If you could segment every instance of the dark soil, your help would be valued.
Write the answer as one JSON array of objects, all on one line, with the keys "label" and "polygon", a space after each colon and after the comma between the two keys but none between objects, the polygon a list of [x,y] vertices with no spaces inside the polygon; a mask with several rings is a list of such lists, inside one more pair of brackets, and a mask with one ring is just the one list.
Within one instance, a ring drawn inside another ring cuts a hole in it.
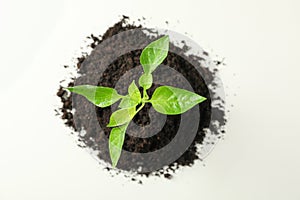
[{"label": "dark soil", "polygon": [[[195,92],[207,98],[208,100],[199,105],[199,109],[201,118],[196,135],[192,143],[181,156],[164,170],[159,170],[149,173],[141,173],[147,176],[152,175],[161,176],[169,179],[172,178],[171,172],[183,166],[191,166],[199,158],[196,145],[202,144],[205,137],[204,129],[208,127],[213,134],[218,135],[224,132],[223,128],[226,122],[223,108],[212,107],[214,91],[208,89],[208,84],[215,86],[214,79],[215,71],[211,71],[206,68],[200,67],[205,77],[201,77],[194,66],[199,65],[199,61],[204,60],[205,58],[194,56],[190,56],[188,62],[183,55],[189,48],[186,46],[179,48],[171,43],[169,48],[178,53],[169,53],[167,58],[163,64],[171,67],[183,75],[189,82]],[[78,139],[84,144],[83,148],[90,148],[98,152],[98,156],[102,161],[110,162],[108,151],[107,139],[111,129],[106,127],[112,112],[112,107],[102,108],[93,106],[85,99],[77,95],[70,94],[61,87],[57,93],[61,100],[62,104],[61,110],[62,114],[61,118],[65,120],[65,124],[70,127],[76,132],[85,131],[84,135],[78,133]],[[94,40],[90,45],[94,50],[91,54],[79,57],[76,66],[81,77],[68,83],[68,86],[83,84],[89,84],[91,79],[98,80],[96,84],[103,86],[114,87],[121,76],[130,70],[140,65],[139,58],[142,50],[140,49],[127,53],[115,59],[106,69],[99,77],[97,73],[97,67],[89,67],[93,61],[95,56],[99,56],[97,46],[107,39],[121,32],[142,27],[127,23],[125,15],[122,20],[111,27],[101,36],[97,37],[93,35],[87,38]],[[165,146],[175,137],[181,120],[181,115],[175,115],[173,116],[167,116],[167,120],[160,132],[148,138],[142,138],[126,135],[123,149],[129,152],[142,153],[153,152]],[[151,123],[155,126],[155,120],[150,122],[149,113],[152,104],[147,104],[134,118],[132,122],[141,127],[147,126]],[[118,168],[127,170],[131,170],[133,163],[138,162],[150,162],[141,160],[139,157],[133,158],[122,154],[121,158],[118,164]],[[144,35],[144,40],[140,42],[145,45],[157,38]],[[97,124],[91,123],[89,113],[96,112]],[[170,82],[178,81],[166,74],[163,78]],[[151,96],[153,92],[159,85],[153,84],[148,93]],[[216,120],[220,126],[209,126],[212,119]],[[96,131],[99,124],[103,130]],[[73,116],[72,112],[72,108],[77,108]],[[151,162],[156,162],[156,158],[151,158]],[[131,41],[123,40],[124,44]],[[186,130],[186,134],[189,134],[189,130]],[[203,55],[208,55],[205,51]],[[129,85],[124,85],[125,89]],[[133,177],[132,180],[137,180]],[[194,61],[192,64],[190,60]]]}]

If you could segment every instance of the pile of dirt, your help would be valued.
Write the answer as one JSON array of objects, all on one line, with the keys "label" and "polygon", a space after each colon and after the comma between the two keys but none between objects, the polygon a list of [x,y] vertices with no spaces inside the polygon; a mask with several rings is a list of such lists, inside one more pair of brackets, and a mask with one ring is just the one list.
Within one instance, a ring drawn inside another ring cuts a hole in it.
[{"label": "pile of dirt", "polygon": [[[200,104],[199,109],[201,118],[199,122],[197,133],[192,143],[179,158],[166,167],[149,173],[143,172],[136,172],[145,176],[149,176],[153,175],[170,179],[176,170],[181,167],[192,166],[196,160],[199,160],[199,155],[197,149],[198,144],[202,145],[207,133],[206,129],[209,129],[211,134],[218,135],[224,133],[223,128],[226,122],[224,109],[221,107],[213,107],[211,103],[215,100],[220,100],[224,103],[222,99],[214,99],[214,91],[209,88],[209,83],[212,87],[216,86],[214,82],[214,77],[216,72],[200,66],[202,77],[193,66],[198,65],[206,58],[190,55],[188,60],[183,56],[189,48],[185,45],[181,49],[172,43],[169,44],[171,50],[163,64],[172,68],[184,76],[196,93],[207,98],[207,101]],[[110,162],[107,140],[111,129],[106,127],[112,112],[112,107],[100,108],[92,105],[85,99],[77,95],[73,95],[66,91],[60,85],[57,95],[61,100],[62,105],[59,109],[65,124],[73,129],[77,134],[78,140],[82,143],[81,147],[91,149],[97,152],[98,158],[106,162]],[[88,45],[95,50],[88,54],[83,53],[83,56],[78,58],[75,66],[80,77],[75,80],[74,76],[67,85],[72,86],[82,84],[89,84],[90,80],[97,80],[97,85],[111,87],[115,87],[120,77],[133,68],[140,66],[139,59],[142,49],[131,51],[117,58],[106,67],[104,71],[99,77],[97,67],[90,67],[96,59],[106,59],[98,57],[102,55],[98,51],[97,46],[107,39],[115,35],[126,31],[139,29],[143,27],[128,23],[128,17],[124,16],[120,21],[108,29],[103,35],[98,37],[93,35],[87,37],[93,41]],[[178,130],[181,119],[181,115],[175,115],[173,116],[167,116],[164,126],[159,132],[153,136],[146,138],[135,137],[127,134],[124,141],[123,149],[129,152],[138,153],[142,153],[153,152],[160,149],[172,141]],[[152,104],[148,104],[133,118],[133,123],[141,127],[146,126],[150,124],[149,111]],[[143,162],[141,157],[132,158],[122,154],[121,158],[117,166],[121,169],[130,170],[134,162]],[[141,43],[148,44],[159,36],[154,37],[141,32],[143,40]],[[91,123],[89,113],[96,112],[97,123]],[[171,83],[177,81],[167,74],[163,75],[163,79]],[[153,84],[148,93],[150,97],[155,89],[159,85]],[[217,122],[218,126],[211,126],[211,121],[213,117]],[[163,155],[159,158],[150,158],[151,162],[156,162],[156,159],[164,159]],[[127,40],[123,40],[123,45],[131,42]],[[153,120],[150,125],[155,126],[155,120]],[[96,130],[100,124],[101,131]],[[189,129],[185,132],[189,135]],[[111,170],[110,166],[105,169]],[[204,55],[209,56],[205,51]],[[124,85],[125,89],[129,85]],[[83,129],[85,134],[78,134],[82,133]],[[137,179],[132,178],[133,182]]]}]

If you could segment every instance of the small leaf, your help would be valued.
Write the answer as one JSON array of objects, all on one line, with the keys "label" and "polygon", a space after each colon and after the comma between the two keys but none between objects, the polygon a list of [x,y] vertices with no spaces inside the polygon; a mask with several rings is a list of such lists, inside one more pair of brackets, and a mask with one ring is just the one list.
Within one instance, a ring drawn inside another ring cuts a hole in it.
[{"label": "small leaf", "polygon": [[112,88],[106,87],[97,86],[87,85],[78,85],[80,86],[68,87],[67,89],[72,92],[83,96],[89,100],[91,102],[97,106],[102,107],[102,108],[105,107],[109,106],[118,101],[122,96],[118,94],[116,90]]},{"label": "small leaf", "polygon": [[131,107],[136,106],[141,102],[141,95],[139,90],[134,81],[129,85],[128,92],[129,94],[122,98],[122,99],[119,105],[120,108],[127,108]]},{"label": "small leaf", "polygon": [[114,168],[117,164],[121,154],[122,148],[124,141],[126,130],[128,123],[121,126],[113,128],[112,129],[110,133],[109,140],[109,148],[110,156],[112,163],[112,165]]},{"label": "small leaf", "polygon": [[199,95],[190,91],[173,87],[169,86],[159,86],[154,92],[150,101],[155,110],[163,114],[174,115],[183,113],[195,106],[197,104],[202,102],[207,99],[206,98]]},{"label": "small leaf", "polygon": [[153,80],[152,74],[148,74],[144,73],[139,79],[139,85],[145,89],[147,90],[148,89],[152,86]]},{"label": "small leaf", "polygon": [[148,74],[152,73],[156,68],[156,67],[160,65],[167,56],[169,48],[169,38],[168,36],[164,36],[159,39],[151,43],[143,49],[142,53],[140,57],[140,62],[143,67],[145,73]]},{"label": "small leaf", "polygon": [[119,105],[119,108],[127,108],[136,106],[140,103],[137,101],[132,99],[128,96],[126,96],[123,98],[122,99]]},{"label": "small leaf", "polygon": [[141,95],[139,90],[135,83],[135,81],[133,81],[130,85],[128,89],[128,93],[131,99],[138,102],[139,104],[141,100]]},{"label": "small leaf", "polygon": [[125,108],[115,111],[110,117],[110,121],[107,127],[113,127],[122,125],[127,123],[130,122],[133,117],[134,117],[136,109],[135,107],[131,107],[129,108]]}]

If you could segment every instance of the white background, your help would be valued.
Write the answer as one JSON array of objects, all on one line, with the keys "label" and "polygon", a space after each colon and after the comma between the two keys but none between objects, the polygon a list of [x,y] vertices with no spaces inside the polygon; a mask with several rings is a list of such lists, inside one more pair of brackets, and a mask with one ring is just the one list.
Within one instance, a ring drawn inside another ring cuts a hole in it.
[{"label": "white background", "polygon": [[[171,199],[242,200],[300,200],[300,149],[299,112],[300,24],[300,0],[231,0],[217,1],[213,0],[177,1],[156,0],[146,1],[137,0],[125,1],[94,1],[54,0],[50,1],[32,0],[23,1],[9,0],[0,0],[0,53],[1,57],[0,140],[0,200],[18,200],[113,199]],[[230,110],[226,139],[220,142],[204,163],[199,162],[192,168],[182,170],[172,181],[157,178],[148,180],[142,186],[119,177],[111,178],[86,151],[77,147],[75,142],[59,118],[54,116],[54,108],[58,101],[55,95],[59,82],[66,73],[62,65],[69,62],[78,53],[85,37],[91,33],[101,34],[123,14],[129,15],[134,19],[144,16],[147,20],[147,26],[152,27],[168,28],[181,33],[185,33],[208,51],[226,58],[227,65],[222,70],[222,77],[227,95],[227,105]],[[164,23],[169,20],[169,27]]]}]

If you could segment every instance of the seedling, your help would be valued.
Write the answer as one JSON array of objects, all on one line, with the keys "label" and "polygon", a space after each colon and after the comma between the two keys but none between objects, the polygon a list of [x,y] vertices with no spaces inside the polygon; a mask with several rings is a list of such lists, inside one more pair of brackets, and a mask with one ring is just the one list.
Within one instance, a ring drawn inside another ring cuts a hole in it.
[{"label": "seedling", "polygon": [[83,96],[92,103],[97,106],[102,108],[107,107],[121,100],[118,106],[118,110],[112,113],[109,123],[107,127],[112,127],[109,138],[109,149],[112,166],[116,166],[120,157],[127,127],[136,114],[143,108],[146,103],[151,103],[153,107],[157,112],[168,115],[175,115],[184,113],[196,105],[206,100],[206,98],[190,91],[169,86],[159,86],[154,92],[150,99],[146,91],[152,86],[153,80],[152,72],[162,63],[167,56],[169,48],[169,36],[164,36],[159,39],[151,43],[144,48],[140,57],[140,62],[144,71],[138,81],[139,85],[143,90],[142,95],[134,80],[128,87],[128,94],[124,96],[119,94],[115,89],[107,87],[87,85],[81,85],[73,87],[68,87],[67,89],[72,92]]}]

